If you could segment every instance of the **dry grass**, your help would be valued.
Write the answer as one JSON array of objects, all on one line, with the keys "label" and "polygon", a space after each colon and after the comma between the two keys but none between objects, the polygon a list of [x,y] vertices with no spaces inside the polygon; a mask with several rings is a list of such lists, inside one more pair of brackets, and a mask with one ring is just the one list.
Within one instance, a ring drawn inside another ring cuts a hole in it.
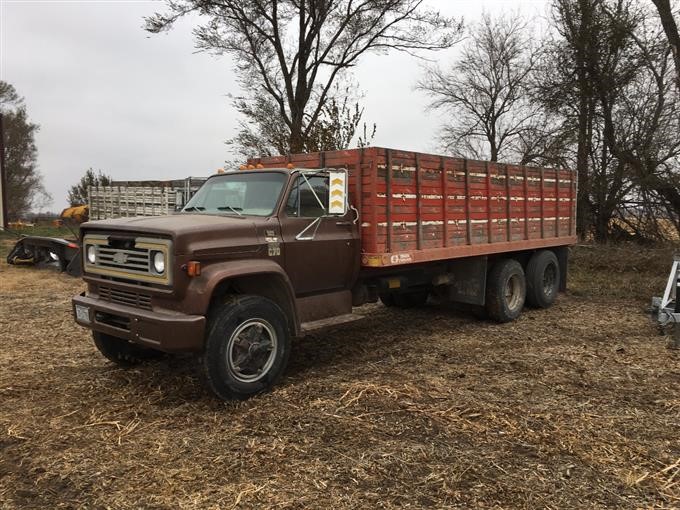
[{"label": "dry grass", "polygon": [[172,358],[129,371],[116,369],[96,352],[86,331],[72,324],[69,298],[83,288],[82,282],[54,273],[0,265],[0,332],[0,506],[7,508],[109,507],[196,508],[519,507],[523,508],[680,507],[680,352],[668,350],[644,311],[650,296],[660,292],[669,268],[668,250],[651,252],[633,249],[578,248],[573,258],[572,291],[547,311],[528,310],[516,323],[501,325],[480,322],[439,305],[416,311],[392,311],[376,304],[366,308],[367,320],[295,342],[289,374],[275,391],[241,403],[222,403],[211,397],[195,378],[191,358]]}]

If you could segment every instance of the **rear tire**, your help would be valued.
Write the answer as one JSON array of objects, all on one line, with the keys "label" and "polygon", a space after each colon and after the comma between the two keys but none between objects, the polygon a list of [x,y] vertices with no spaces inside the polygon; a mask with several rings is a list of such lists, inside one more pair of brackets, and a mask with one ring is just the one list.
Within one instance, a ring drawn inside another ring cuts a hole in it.
[{"label": "rear tire", "polygon": [[95,346],[103,356],[122,367],[131,367],[147,361],[164,357],[166,354],[160,351],[154,349],[146,348],[119,338],[99,332],[93,332],[93,338]]},{"label": "rear tire", "polygon": [[559,261],[553,251],[547,250],[542,250],[533,254],[527,266],[526,274],[527,290],[526,300],[530,306],[538,308],[548,308],[553,304],[559,291],[560,273]]},{"label": "rear tire", "polygon": [[273,301],[259,296],[238,295],[228,297],[225,302],[217,305],[211,310],[205,348],[200,364],[203,376],[208,386],[215,395],[224,400],[237,399],[245,399],[258,393],[268,390],[280,380],[286,368],[290,354],[291,342],[286,317],[282,310]]},{"label": "rear tire", "polygon": [[513,321],[520,315],[523,308],[526,296],[526,282],[524,272],[520,263],[513,259],[501,259],[494,264],[488,276],[486,294],[486,310],[490,318],[501,323]]}]

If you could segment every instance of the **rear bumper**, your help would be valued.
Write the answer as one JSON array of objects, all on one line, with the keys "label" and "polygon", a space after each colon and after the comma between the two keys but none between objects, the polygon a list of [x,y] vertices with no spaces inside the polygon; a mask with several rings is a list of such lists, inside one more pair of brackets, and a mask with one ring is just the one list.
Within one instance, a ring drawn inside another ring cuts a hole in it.
[{"label": "rear bumper", "polygon": [[[202,316],[189,315],[172,312],[157,312],[106,302],[88,297],[84,293],[72,299],[72,309],[76,323],[87,328],[148,347],[166,352],[199,351],[203,348],[206,318]],[[80,319],[76,311],[76,307],[80,307],[81,313]]]}]

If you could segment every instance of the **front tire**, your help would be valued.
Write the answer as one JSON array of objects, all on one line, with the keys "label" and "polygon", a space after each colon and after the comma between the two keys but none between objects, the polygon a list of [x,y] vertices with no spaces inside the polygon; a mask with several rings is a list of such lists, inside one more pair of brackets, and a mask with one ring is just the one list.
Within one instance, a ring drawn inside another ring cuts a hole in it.
[{"label": "front tire", "polygon": [[113,336],[99,332],[93,332],[93,339],[96,347],[104,357],[122,367],[131,367],[147,361],[164,357],[165,353],[154,349],[146,348]]},{"label": "front tire", "polygon": [[486,295],[486,309],[490,318],[501,323],[513,321],[520,315],[524,305],[526,296],[526,282],[524,272],[519,262],[513,259],[501,259],[494,264],[488,276]]},{"label": "front tire", "polygon": [[229,296],[225,302],[215,306],[211,312],[207,338],[201,364],[203,376],[212,392],[223,400],[244,399],[269,389],[281,379],[288,362],[291,342],[285,314],[274,302],[259,296]]}]

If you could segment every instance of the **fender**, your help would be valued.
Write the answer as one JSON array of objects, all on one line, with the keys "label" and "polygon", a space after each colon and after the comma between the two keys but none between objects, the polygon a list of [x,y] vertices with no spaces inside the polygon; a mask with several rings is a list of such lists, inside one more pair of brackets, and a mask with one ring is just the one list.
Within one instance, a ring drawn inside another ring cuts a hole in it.
[{"label": "fender", "polygon": [[[194,312],[203,315],[207,314],[214,294],[220,285],[226,282],[244,278],[247,283],[247,278],[260,276],[264,277],[271,276],[276,280],[268,285],[265,295],[277,303],[290,318],[292,332],[297,335],[300,331],[300,327],[293,288],[288,276],[282,267],[273,260],[263,259],[249,259],[211,263],[203,268],[199,277],[192,279],[187,290],[186,296],[192,296],[192,308]],[[272,294],[276,295],[275,299]]]}]

